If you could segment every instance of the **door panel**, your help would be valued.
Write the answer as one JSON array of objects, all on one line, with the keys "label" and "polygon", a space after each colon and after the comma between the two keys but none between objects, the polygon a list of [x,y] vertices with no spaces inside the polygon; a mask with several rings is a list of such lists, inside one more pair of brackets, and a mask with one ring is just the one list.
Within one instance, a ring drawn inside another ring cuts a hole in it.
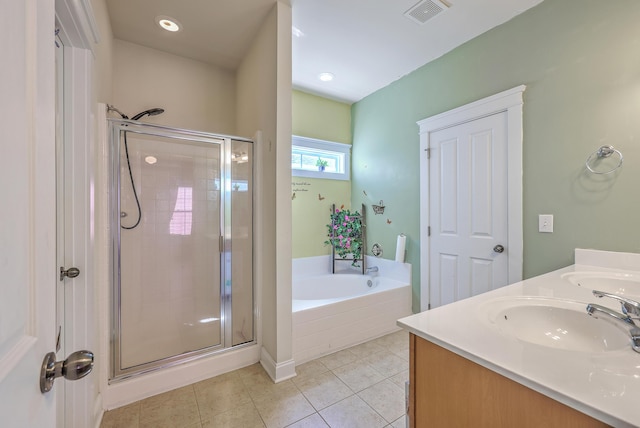
[{"label": "door panel", "polygon": [[0,22],[6,34],[11,34],[11,41],[3,46],[3,62],[6,66],[0,68],[0,91],[3,95],[0,124],[3,130],[0,158],[0,184],[5,203],[0,230],[0,349],[0,410],[2,427],[54,427],[56,423],[55,394],[41,395],[39,388],[40,367],[45,354],[54,349],[55,323],[55,129],[54,121],[55,99],[54,93],[53,2],[37,1],[22,2],[1,0]]},{"label": "door panel", "polygon": [[432,233],[430,244],[430,296],[431,308],[478,294],[508,284],[508,252],[498,254],[492,250],[496,244],[504,245],[508,241],[507,206],[507,158],[506,113],[500,113],[434,132],[430,136],[431,159],[430,164],[430,218]]}]

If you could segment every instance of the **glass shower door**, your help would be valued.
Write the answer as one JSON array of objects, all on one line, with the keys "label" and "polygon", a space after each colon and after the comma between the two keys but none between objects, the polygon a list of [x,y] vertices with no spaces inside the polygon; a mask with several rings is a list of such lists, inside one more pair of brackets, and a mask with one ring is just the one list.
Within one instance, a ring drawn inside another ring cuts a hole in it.
[{"label": "glass shower door", "polygon": [[116,349],[120,372],[148,367],[159,361],[168,362],[174,357],[205,349],[213,350],[224,345],[222,322],[223,314],[221,296],[222,176],[222,157],[223,139],[201,141],[135,132],[135,127],[130,127],[131,131],[120,131],[120,232],[119,345]]}]

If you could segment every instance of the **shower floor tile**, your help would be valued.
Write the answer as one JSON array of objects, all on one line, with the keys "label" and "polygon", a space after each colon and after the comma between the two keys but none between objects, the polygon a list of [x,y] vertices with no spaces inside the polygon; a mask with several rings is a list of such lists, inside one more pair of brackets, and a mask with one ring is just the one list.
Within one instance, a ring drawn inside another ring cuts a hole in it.
[{"label": "shower floor tile", "polygon": [[141,428],[145,427],[230,428],[296,428],[381,427],[396,428],[405,427],[404,404],[404,382],[408,380],[409,336],[404,330],[304,363],[296,368],[298,376],[290,380],[274,384],[258,363],[250,366],[140,401],[105,413],[100,428]]}]

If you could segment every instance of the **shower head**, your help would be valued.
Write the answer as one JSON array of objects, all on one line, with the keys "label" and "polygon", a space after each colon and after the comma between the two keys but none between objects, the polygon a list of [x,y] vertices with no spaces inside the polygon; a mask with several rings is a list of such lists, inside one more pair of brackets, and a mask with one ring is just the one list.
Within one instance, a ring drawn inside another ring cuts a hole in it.
[{"label": "shower head", "polygon": [[112,105],[107,104],[107,113],[112,112],[112,111],[118,113],[122,118],[123,119],[130,119],[126,115]]},{"label": "shower head", "polygon": [[160,108],[151,108],[153,109],[146,110],[137,114],[130,119],[133,120],[138,120],[144,116],[146,115],[153,116],[158,115],[164,113],[164,109]]}]

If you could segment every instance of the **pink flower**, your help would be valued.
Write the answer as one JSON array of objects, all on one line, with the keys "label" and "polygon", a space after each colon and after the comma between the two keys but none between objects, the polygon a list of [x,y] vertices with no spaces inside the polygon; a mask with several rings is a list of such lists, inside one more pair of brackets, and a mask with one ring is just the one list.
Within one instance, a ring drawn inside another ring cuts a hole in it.
[{"label": "pink flower", "polygon": [[346,248],[350,248],[350,242],[347,242],[346,244]]},{"label": "pink flower", "polygon": [[348,221],[349,221],[349,217],[347,216],[345,216],[345,220]]},{"label": "pink flower", "polygon": [[344,239],[343,235],[339,235],[338,237],[340,240]]},{"label": "pink flower", "polygon": [[344,224],[343,222],[343,226],[347,226],[347,225],[346,221]]},{"label": "pink flower", "polygon": [[333,227],[334,230],[338,229],[338,227],[339,226],[335,225]]}]

